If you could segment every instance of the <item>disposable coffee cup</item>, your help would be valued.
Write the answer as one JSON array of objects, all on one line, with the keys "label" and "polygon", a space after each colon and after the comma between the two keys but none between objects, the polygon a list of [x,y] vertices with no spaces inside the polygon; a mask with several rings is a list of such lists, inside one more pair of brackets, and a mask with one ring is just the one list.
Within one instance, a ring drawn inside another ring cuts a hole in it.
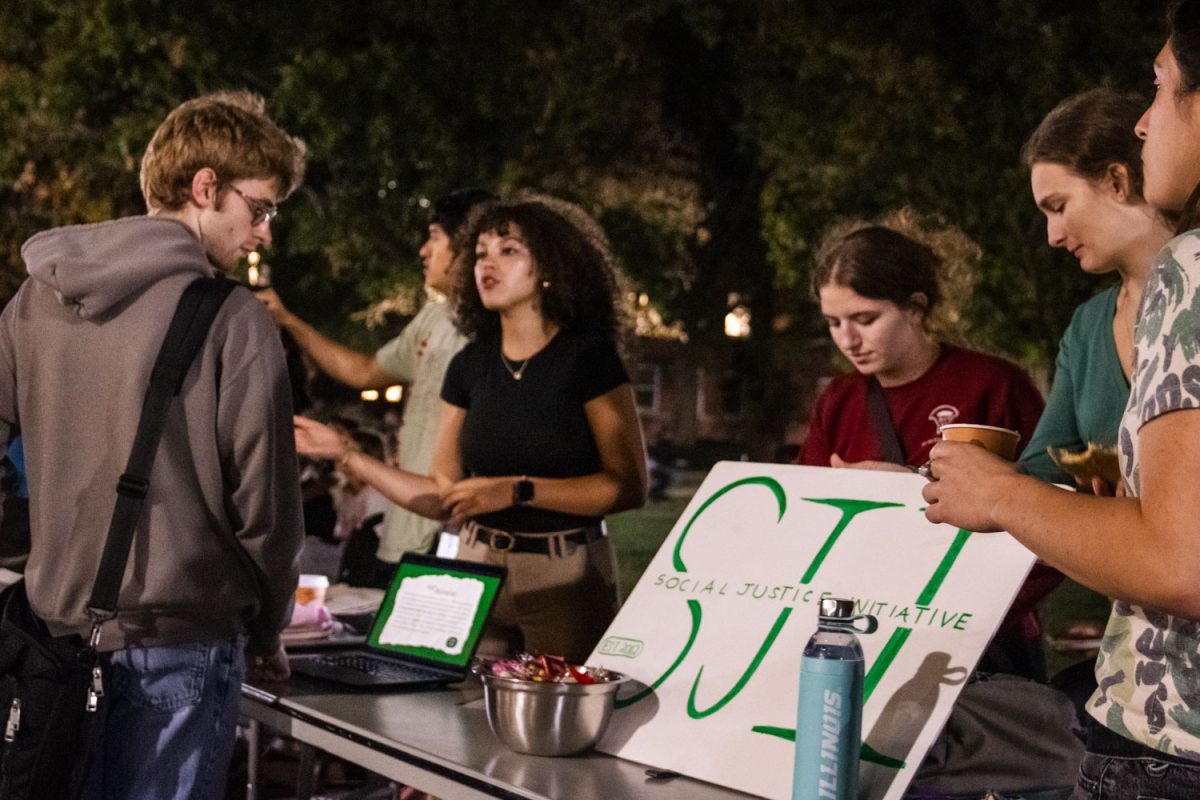
[{"label": "disposable coffee cup", "polygon": [[1016,458],[1020,435],[1018,431],[1000,427],[975,424],[946,424],[941,427],[941,435],[944,440],[974,443],[1007,460],[1011,461]]},{"label": "disposable coffee cup", "polygon": [[329,584],[329,580],[327,576],[320,574],[302,574],[299,578],[299,582],[296,591],[296,603],[302,605],[313,605],[319,607],[324,605]]}]

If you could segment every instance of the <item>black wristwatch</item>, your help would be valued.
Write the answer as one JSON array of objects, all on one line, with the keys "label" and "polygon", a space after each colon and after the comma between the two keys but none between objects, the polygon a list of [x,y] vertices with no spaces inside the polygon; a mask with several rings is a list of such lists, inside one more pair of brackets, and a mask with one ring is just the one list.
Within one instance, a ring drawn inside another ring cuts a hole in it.
[{"label": "black wristwatch", "polygon": [[523,476],[514,483],[513,488],[512,502],[514,506],[525,506],[530,504],[534,498],[534,483],[527,476]]}]

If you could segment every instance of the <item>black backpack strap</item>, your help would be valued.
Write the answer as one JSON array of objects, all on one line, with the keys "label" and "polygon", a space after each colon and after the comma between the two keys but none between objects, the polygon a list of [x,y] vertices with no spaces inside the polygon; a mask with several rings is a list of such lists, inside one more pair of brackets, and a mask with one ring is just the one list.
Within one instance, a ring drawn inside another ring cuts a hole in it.
[{"label": "black backpack strap", "polygon": [[883,460],[893,464],[906,465],[907,460],[886,404],[883,388],[875,377],[868,376],[868,406],[873,426],[882,449]]},{"label": "black backpack strap", "polygon": [[174,396],[179,393],[190,366],[207,337],[211,325],[220,308],[237,283],[222,276],[197,278],[183,292],[155,362],[143,403],[139,424],[127,465],[117,484],[117,497],[102,557],[87,609],[94,623],[114,617],[120,587],[137,523],[140,517],[149,486],[149,475]]}]

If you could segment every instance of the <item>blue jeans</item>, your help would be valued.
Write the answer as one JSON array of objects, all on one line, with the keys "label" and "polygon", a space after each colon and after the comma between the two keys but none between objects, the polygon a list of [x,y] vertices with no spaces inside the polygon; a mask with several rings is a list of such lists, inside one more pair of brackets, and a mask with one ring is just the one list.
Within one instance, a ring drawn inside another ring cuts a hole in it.
[{"label": "blue jeans", "polygon": [[87,800],[204,800],[224,797],[226,774],[234,743],[241,684],[244,674],[244,635],[226,639],[172,646],[129,648],[102,655],[106,670],[106,693],[101,702],[93,753],[82,796]]},{"label": "blue jeans", "polygon": [[1143,797],[1158,800],[1193,800],[1200,797],[1200,762],[1190,765],[1148,756],[1137,757],[1100,755],[1089,752],[1081,763],[1078,781],[1070,800],[1138,800]]}]

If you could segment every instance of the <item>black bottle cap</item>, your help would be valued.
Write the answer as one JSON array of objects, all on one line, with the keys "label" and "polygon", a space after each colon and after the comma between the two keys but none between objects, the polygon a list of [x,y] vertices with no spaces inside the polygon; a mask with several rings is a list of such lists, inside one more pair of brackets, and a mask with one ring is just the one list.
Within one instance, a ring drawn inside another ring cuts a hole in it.
[{"label": "black bottle cap", "polygon": [[841,619],[848,619],[854,615],[854,604],[852,600],[840,598],[827,597],[820,599],[819,606],[819,615],[822,618]]}]

